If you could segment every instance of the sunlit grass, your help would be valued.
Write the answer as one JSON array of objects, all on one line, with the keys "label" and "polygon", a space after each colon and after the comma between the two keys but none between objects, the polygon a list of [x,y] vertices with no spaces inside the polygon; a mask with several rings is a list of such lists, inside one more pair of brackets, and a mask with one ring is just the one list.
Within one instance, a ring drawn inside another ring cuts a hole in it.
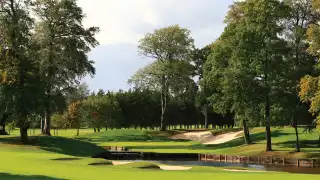
[{"label": "sunlit grass", "polygon": [[[76,137],[76,129],[66,130],[59,130],[59,137],[31,136],[29,145],[22,145],[19,141],[17,130],[12,132],[10,136],[0,136],[0,179],[16,180],[25,179],[29,180],[34,179],[56,180],[59,179],[81,179],[85,180],[96,179],[136,179],[143,180],[152,179],[156,180],[171,179],[197,179],[208,180],[213,178],[218,180],[249,179],[259,178],[261,180],[266,180],[271,178],[274,180],[281,180],[285,179],[296,180],[300,179],[309,180],[317,179],[317,175],[302,175],[283,173],[255,173],[227,172],[219,168],[207,167],[194,167],[188,171],[177,171],[145,170],[137,168],[137,164],[118,166],[111,165],[105,160],[93,159],[89,157],[103,150],[100,146],[124,146],[129,148],[134,151],[171,152],[213,153],[218,154],[252,155],[264,154],[265,143],[264,136],[264,129],[258,128],[252,131],[252,138],[256,144],[248,146],[243,145],[243,138],[219,145],[202,145],[196,142],[181,140],[171,140],[167,136],[172,134],[172,132],[160,133],[153,131],[128,129],[103,131],[99,133],[93,133],[93,129],[81,129],[79,137]],[[320,148],[312,147],[315,145],[304,142],[307,140],[312,142],[316,141],[318,137],[316,133],[310,134],[301,133],[302,149],[303,153],[291,153],[293,150],[295,137],[293,129],[288,128],[284,129],[273,129],[273,147],[276,151],[272,154],[306,157],[312,154],[319,155]],[[88,165],[102,161],[107,165],[99,166]],[[77,158],[77,160],[53,160],[61,158]],[[40,130],[37,130],[35,134],[40,134]]]},{"label": "sunlit grass", "polygon": [[318,135],[316,132],[312,133],[307,133],[302,130],[304,129],[299,129],[299,135],[302,153],[295,153],[295,132],[293,128],[272,128],[272,140],[274,152],[269,153],[265,153],[265,128],[255,128],[251,130],[251,138],[255,144],[245,146],[243,138],[241,134],[238,139],[218,145],[203,145],[197,142],[173,140],[165,136],[157,136],[156,134],[146,130],[139,130],[129,129],[106,131],[84,135],[79,138],[96,144],[102,146],[116,146],[127,147],[133,151],[164,152],[191,153],[208,153],[219,154],[242,155],[267,155],[284,156],[304,158],[320,158],[320,149],[317,144],[318,140]]},{"label": "sunlit grass", "polygon": [[209,180],[213,179],[220,180],[231,180],[236,179],[243,180],[247,179],[258,178],[261,180],[266,180],[271,178],[274,180],[284,180],[282,179],[298,180],[302,178],[305,180],[313,180],[318,176],[314,175],[302,175],[283,173],[251,173],[231,172],[227,172],[220,168],[206,167],[195,167],[188,171],[167,171],[147,169],[145,170],[138,168],[142,166],[150,165],[150,163],[138,163],[116,166],[111,165],[103,166],[93,166],[88,164],[94,162],[98,162],[102,160],[87,158],[82,158],[78,160],[62,161],[52,159],[59,158],[69,158],[72,156],[65,156],[60,154],[29,152],[19,152],[21,153],[7,151],[3,151],[0,156],[2,161],[0,171],[0,179],[13,180],[11,179],[20,180],[43,179],[47,180],[68,179],[76,180],[113,179],[125,180],[130,179],[148,180],[151,179],[158,180],[168,179],[166,180],[176,179],[195,180],[193,179]]}]

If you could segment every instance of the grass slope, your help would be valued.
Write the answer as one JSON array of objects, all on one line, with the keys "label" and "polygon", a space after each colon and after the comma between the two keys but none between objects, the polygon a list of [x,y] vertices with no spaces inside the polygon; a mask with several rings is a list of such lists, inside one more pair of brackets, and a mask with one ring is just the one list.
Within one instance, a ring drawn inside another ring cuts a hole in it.
[{"label": "grass slope", "polygon": [[[106,131],[98,133],[87,134],[80,137],[82,140],[94,143],[100,146],[120,146],[127,147],[133,151],[165,152],[190,153],[207,153],[220,154],[243,155],[265,155],[284,156],[298,158],[320,158],[320,149],[318,146],[318,133],[304,133],[303,129],[299,129],[300,135],[301,148],[302,152],[300,153],[294,153],[295,141],[295,133],[293,128],[283,128],[285,129],[275,128],[272,129],[272,142],[274,151],[270,153],[265,153],[265,133],[263,128],[256,128],[252,130],[251,138],[255,144],[249,145],[244,145],[244,139],[241,137],[229,142],[217,145],[203,145],[197,142],[182,140],[172,140],[167,137],[178,132],[160,134],[153,131],[139,130],[135,130],[131,129],[127,130],[120,130]],[[221,130],[217,130],[217,132],[213,132],[213,134],[221,134]]]}]

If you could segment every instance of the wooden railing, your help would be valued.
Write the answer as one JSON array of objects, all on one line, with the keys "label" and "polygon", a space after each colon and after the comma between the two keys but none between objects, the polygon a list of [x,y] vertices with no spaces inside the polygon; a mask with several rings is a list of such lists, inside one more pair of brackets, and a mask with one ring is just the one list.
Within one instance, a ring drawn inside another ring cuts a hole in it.
[{"label": "wooden railing", "polygon": [[125,147],[111,146],[103,146],[104,149],[110,151],[120,151],[121,152],[125,151],[129,151],[129,149]]},{"label": "wooden railing", "polygon": [[282,157],[264,156],[235,156],[225,155],[205,154],[199,154],[199,161],[221,162],[235,163],[246,164],[252,164],[273,165],[291,166],[302,167],[314,167],[312,168],[320,167],[320,159],[294,159]]}]

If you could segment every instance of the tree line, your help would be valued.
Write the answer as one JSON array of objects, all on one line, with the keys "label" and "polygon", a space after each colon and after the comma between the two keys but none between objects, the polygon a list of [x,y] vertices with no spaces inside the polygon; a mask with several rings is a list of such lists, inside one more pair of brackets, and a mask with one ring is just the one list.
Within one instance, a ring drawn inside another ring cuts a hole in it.
[{"label": "tree line", "polygon": [[[99,132],[102,130],[108,130],[125,128],[146,129],[160,129],[160,124],[159,117],[161,114],[161,107],[159,103],[160,93],[155,91],[147,90],[135,90],[112,92],[105,92],[101,90],[97,93],[92,93],[86,96],[81,96],[84,98],[72,101],[64,112],[55,113],[52,118],[52,127],[56,130],[70,128],[78,128],[77,135],[79,135],[79,128],[92,128],[94,132]],[[204,118],[201,109],[196,108],[193,101],[182,100],[181,97],[176,97],[168,103],[168,111],[165,118],[171,120],[165,125],[169,128],[174,129],[179,129],[204,128]],[[227,116],[223,116],[213,112],[214,111],[208,111],[208,117],[207,121],[212,128],[232,128],[234,125],[234,120],[232,115]],[[86,87],[84,84],[82,87]]]}]

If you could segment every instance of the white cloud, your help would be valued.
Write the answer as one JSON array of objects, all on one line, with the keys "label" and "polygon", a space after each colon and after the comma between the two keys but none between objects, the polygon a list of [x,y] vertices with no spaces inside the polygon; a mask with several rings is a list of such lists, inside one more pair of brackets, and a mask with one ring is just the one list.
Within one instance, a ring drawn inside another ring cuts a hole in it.
[{"label": "white cloud", "polygon": [[84,23],[85,26],[100,26],[101,32],[97,36],[98,40],[103,44],[126,43],[135,43],[142,36],[138,34],[133,32],[132,29],[136,24],[146,23],[149,24],[156,25],[157,22],[153,7],[149,0],[79,0],[78,3],[83,9],[87,16]]},{"label": "white cloud", "polygon": [[85,80],[93,91],[101,88],[108,90],[127,89],[126,82],[138,69],[149,63],[149,61],[138,56],[137,51],[137,46],[138,40],[142,38],[145,33],[151,32],[155,29],[175,24],[179,25],[190,30],[195,41],[197,47],[202,47],[212,42],[219,37],[223,30],[224,26],[223,21],[229,6],[234,0],[78,0],[79,4],[87,15],[84,24],[86,26],[99,26],[101,31],[97,36],[98,41],[100,42],[101,46],[94,49],[89,55],[90,59],[95,60],[97,71],[95,78],[86,78]]},{"label": "white cloud", "polygon": [[98,26],[101,28],[101,32],[97,36],[98,40],[103,44],[128,43],[132,43],[136,44],[138,40],[142,38],[144,34],[158,28],[179,23],[182,26],[191,30],[195,36],[196,41],[198,36],[203,29],[212,29],[217,28],[220,30],[223,26],[223,19],[231,0],[150,0],[78,0],[79,4],[87,15],[84,24],[87,26]]}]

